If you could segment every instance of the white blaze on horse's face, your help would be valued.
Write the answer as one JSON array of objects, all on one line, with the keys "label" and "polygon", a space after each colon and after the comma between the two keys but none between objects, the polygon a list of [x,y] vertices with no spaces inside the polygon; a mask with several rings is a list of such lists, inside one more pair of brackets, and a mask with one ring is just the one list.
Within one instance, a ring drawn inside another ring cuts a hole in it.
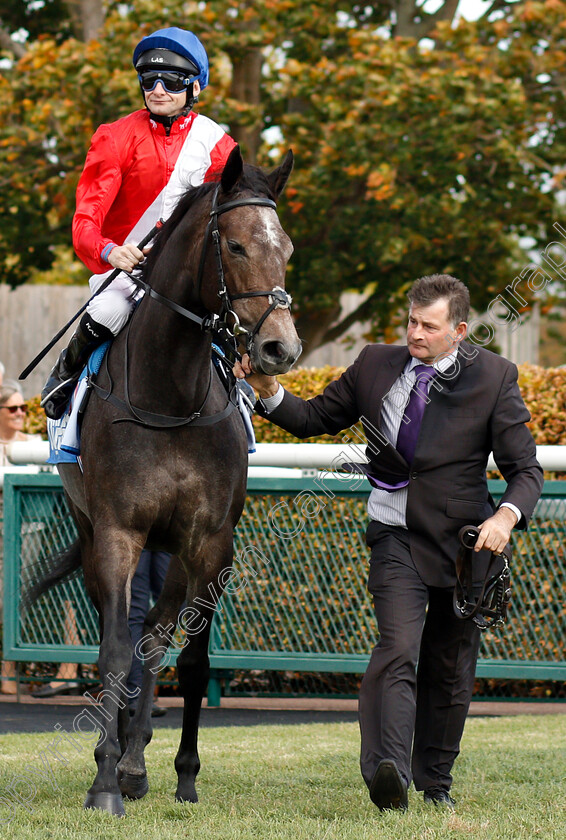
[{"label": "white blaze on horse's face", "polygon": [[284,267],[286,265],[293,251],[293,247],[290,239],[281,226],[279,219],[275,210],[267,208],[260,208],[264,229],[254,234],[263,242],[271,245],[276,252],[280,252]]},{"label": "white blaze on horse's face", "polygon": [[[267,207],[259,207],[257,211],[257,219],[252,228],[252,239],[260,246],[262,254],[262,269],[264,274],[273,277],[274,285],[283,285],[286,266],[293,252],[293,246],[290,239],[283,229],[275,210]],[[267,263],[265,259],[266,254],[270,255]]]},{"label": "white blaze on horse's face", "polygon": [[[274,301],[267,293],[271,290],[284,288],[285,274],[288,261],[293,252],[292,242],[283,229],[275,210],[269,207],[253,206],[250,210],[250,224],[245,236],[240,238],[240,243],[245,250],[246,257],[237,268],[233,263],[234,279],[238,276],[243,288],[233,289],[233,293],[261,291],[262,295],[233,301],[233,306],[242,324],[253,337],[247,348],[256,371],[272,375],[287,372],[301,353],[301,344],[296,332],[289,306],[277,305],[264,317],[266,310]],[[259,330],[253,328],[259,324]]]}]

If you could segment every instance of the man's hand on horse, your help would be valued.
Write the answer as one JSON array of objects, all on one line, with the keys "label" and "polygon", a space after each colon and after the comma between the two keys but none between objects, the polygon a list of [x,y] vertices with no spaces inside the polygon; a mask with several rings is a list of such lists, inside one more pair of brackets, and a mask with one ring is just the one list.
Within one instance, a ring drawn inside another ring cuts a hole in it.
[{"label": "man's hand on horse", "polygon": [[147,248],[142,251],[134,243],[128,243],[122,246],[117,246],[113,247],[108,256],[108,261],[110,265],[123,271],[130,272],[140,263],[145,259]]},{"label": "man's hand on horse", "polygon": [[242,357],[241,362],[236,361],[233,367],[233,373],[237,379],[245,379],[254,389],[258,394],[260,398],[264,399],[275,395],[279,389],[279,385],[275,376],[257,373],[253,371],[250,356],[246,352]]}]

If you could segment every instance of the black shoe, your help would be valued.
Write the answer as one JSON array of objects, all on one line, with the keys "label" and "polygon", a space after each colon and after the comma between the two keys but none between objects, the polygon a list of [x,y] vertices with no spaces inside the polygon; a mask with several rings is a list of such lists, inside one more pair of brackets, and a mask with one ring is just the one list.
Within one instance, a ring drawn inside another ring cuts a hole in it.
[{"label": "black shoe", "polygon": [[438,807],[444,807],[451,811],[455,811],[455,801],[450,797],[448,789],[441,787],[431,787],[424,790],[424,802],[428,804],[433,804]]},{"label": "black shoe", "polygon": [[54,420],[60,419],[64,414],[82,370],[87,361],[90,354],[105,340],[109,340],[113,337],[111,331],[106,327],[95,322],[85,313],[69,343],[67,348],[62,351],[41,393],[41,405],[44,409],[47,417]]},{"label": "black shoe", "polygon": [[385,759],[380,762],[375,772],[369,787],[370,799],[381,811],[385,810],[394,809],[405,811],[408,807],[408,787],[400,774],[394,761]]},{"label": "black shoe", "polygon": [[153,702],[151,713],[151,717],[159,717],[163,716],[167,714],[167,709],[154,703]]},{"label": "black shoe", "polygon": [[64,360],[60,360],[54,368],[41,394],[41,405],[44,409],[46,416],[53,420],[59,420],[64,414],[70,401],[80,375],[80,371],[72,374],[64,369]]},{"label": "black shoe", "polygon": [[35,698],[46,698],[55,696],[61,694],[78,694],[79,684],[78,682],[70,682],[58,686],[54,686],[47,684],[31,692],[31,696]]}]

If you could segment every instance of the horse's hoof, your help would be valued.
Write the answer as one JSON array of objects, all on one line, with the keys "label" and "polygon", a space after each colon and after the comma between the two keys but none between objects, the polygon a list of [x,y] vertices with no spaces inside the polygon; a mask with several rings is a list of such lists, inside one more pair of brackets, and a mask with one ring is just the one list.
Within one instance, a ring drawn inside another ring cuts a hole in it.
[{"label": "horse's hoof", "polygon": [[198,798],[194,784],[190,784],[182,787],[179,785],[176,792],[175,797],[175,801],[183,803],[198,803]]},{"label": "horse's hoof", "polygon": [[84,809],[92,809],[105,811],[115,816],[121,817],[125,816],[125,811],[121,794],[114,794],[106,792],[93,793],[88,792],[84,804]]},{"label": "horse's hoof", "polygon": [[147,793],[149,789],[147,774],[139,776],[131,774],[122,774],[119,779],[119,785],[122,795],[132,800],[137,800],[143,798]]}]

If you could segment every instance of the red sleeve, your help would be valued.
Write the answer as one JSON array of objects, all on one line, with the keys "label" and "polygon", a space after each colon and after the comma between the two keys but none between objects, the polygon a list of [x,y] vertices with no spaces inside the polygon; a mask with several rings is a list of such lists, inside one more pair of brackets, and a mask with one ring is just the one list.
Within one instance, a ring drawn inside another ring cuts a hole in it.
[{"label": "red sleeve", "polygon": [[228,134],[224,133],[215,145],[210,154],[211,162],[204,178],[204,182],[217,181],[220,177],[230,153],[237,144]]},{"label": "red sleeve", "polygon": [[120,162],[117,149],[112,135],[107,126],[102,125],[94,134],[86,159],[84,168],[78,184],[76,196],[76,211],[72,223],[73,244],[78,257],[94,273],[101,273],[108,270],[109,264],[100,258],[101,250],[112,241],[103,236],[101,230],[106,216],[114,201],[121,185],[122,177]]}]

